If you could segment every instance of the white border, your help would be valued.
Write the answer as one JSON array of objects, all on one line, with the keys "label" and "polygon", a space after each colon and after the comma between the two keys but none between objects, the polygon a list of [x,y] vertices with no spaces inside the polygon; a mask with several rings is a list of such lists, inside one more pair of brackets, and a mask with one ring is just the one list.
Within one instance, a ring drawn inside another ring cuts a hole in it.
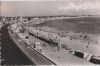
[{"label": "white border", "polygon": [[67,1],[65,0],[0,0],[1,1]]}]

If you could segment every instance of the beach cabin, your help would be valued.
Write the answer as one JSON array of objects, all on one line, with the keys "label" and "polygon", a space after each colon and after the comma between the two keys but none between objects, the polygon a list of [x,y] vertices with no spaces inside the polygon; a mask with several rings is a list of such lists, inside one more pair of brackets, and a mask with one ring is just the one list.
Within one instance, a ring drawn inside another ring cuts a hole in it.
[{"label": "beach cabin", "polygon": [[38,52],[42,53],[42,44],[39,42],[35,42],[35,48]]},{"label": "beach cabin", "polygon": [[90,60],[90,62],[94,63],[95,64],[100,64],[100,56],[92,56]]}]

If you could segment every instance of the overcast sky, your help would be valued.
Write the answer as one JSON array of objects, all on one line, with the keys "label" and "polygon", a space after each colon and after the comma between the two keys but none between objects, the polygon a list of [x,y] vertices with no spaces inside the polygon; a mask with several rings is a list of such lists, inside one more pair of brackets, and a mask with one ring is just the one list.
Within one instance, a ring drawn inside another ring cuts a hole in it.
[{"label": "overcast sky", "polygon": [[100,15],[100,0],[63,0],[57,1],[57,0],[55,1],[51,0],[53,1],[47,0],[48,1],[44,1],[38,0],[40,1],[2,1],[0,5],[1,13],[2,16],[37,16],[52,15],[85,15],[89,14],[94,15],[98,15],[96,14]]}]

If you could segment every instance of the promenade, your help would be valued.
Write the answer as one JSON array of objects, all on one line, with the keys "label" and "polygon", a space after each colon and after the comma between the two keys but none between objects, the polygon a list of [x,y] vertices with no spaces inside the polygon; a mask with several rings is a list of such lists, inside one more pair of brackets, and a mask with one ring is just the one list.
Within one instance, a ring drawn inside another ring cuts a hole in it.
[{"label": "promenade", "polygon": [[2,61],[1,64],[4,65],[29,65],[34,64],[28,59],[30,58],[26,58],[28,57],[20,50],[19,49],[16,45],[16,44],[11,38],[9,35],[7,27],[9,26],[7,25],[6,25],[2,27],[0,31],[1,37],[0,35],[1,40],[0,38],[1,45],[0,46],[2,47],[1,52],[1,59],[4,59],[3,63]]}]

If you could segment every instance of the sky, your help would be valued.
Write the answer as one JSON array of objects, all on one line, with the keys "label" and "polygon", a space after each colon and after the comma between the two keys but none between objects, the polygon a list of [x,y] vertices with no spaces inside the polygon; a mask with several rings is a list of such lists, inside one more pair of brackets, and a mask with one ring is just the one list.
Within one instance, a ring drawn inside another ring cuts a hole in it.
[{"label": "sky", "polygon": [[92,15],[100,15],[100,0],[36,0],[30,1],[32,0],[28,1],[23,0],[25,1],[1,1],[0,4],[0,15],[3,16],[42,16],[57,15],[89,15],[87,14]]}]

